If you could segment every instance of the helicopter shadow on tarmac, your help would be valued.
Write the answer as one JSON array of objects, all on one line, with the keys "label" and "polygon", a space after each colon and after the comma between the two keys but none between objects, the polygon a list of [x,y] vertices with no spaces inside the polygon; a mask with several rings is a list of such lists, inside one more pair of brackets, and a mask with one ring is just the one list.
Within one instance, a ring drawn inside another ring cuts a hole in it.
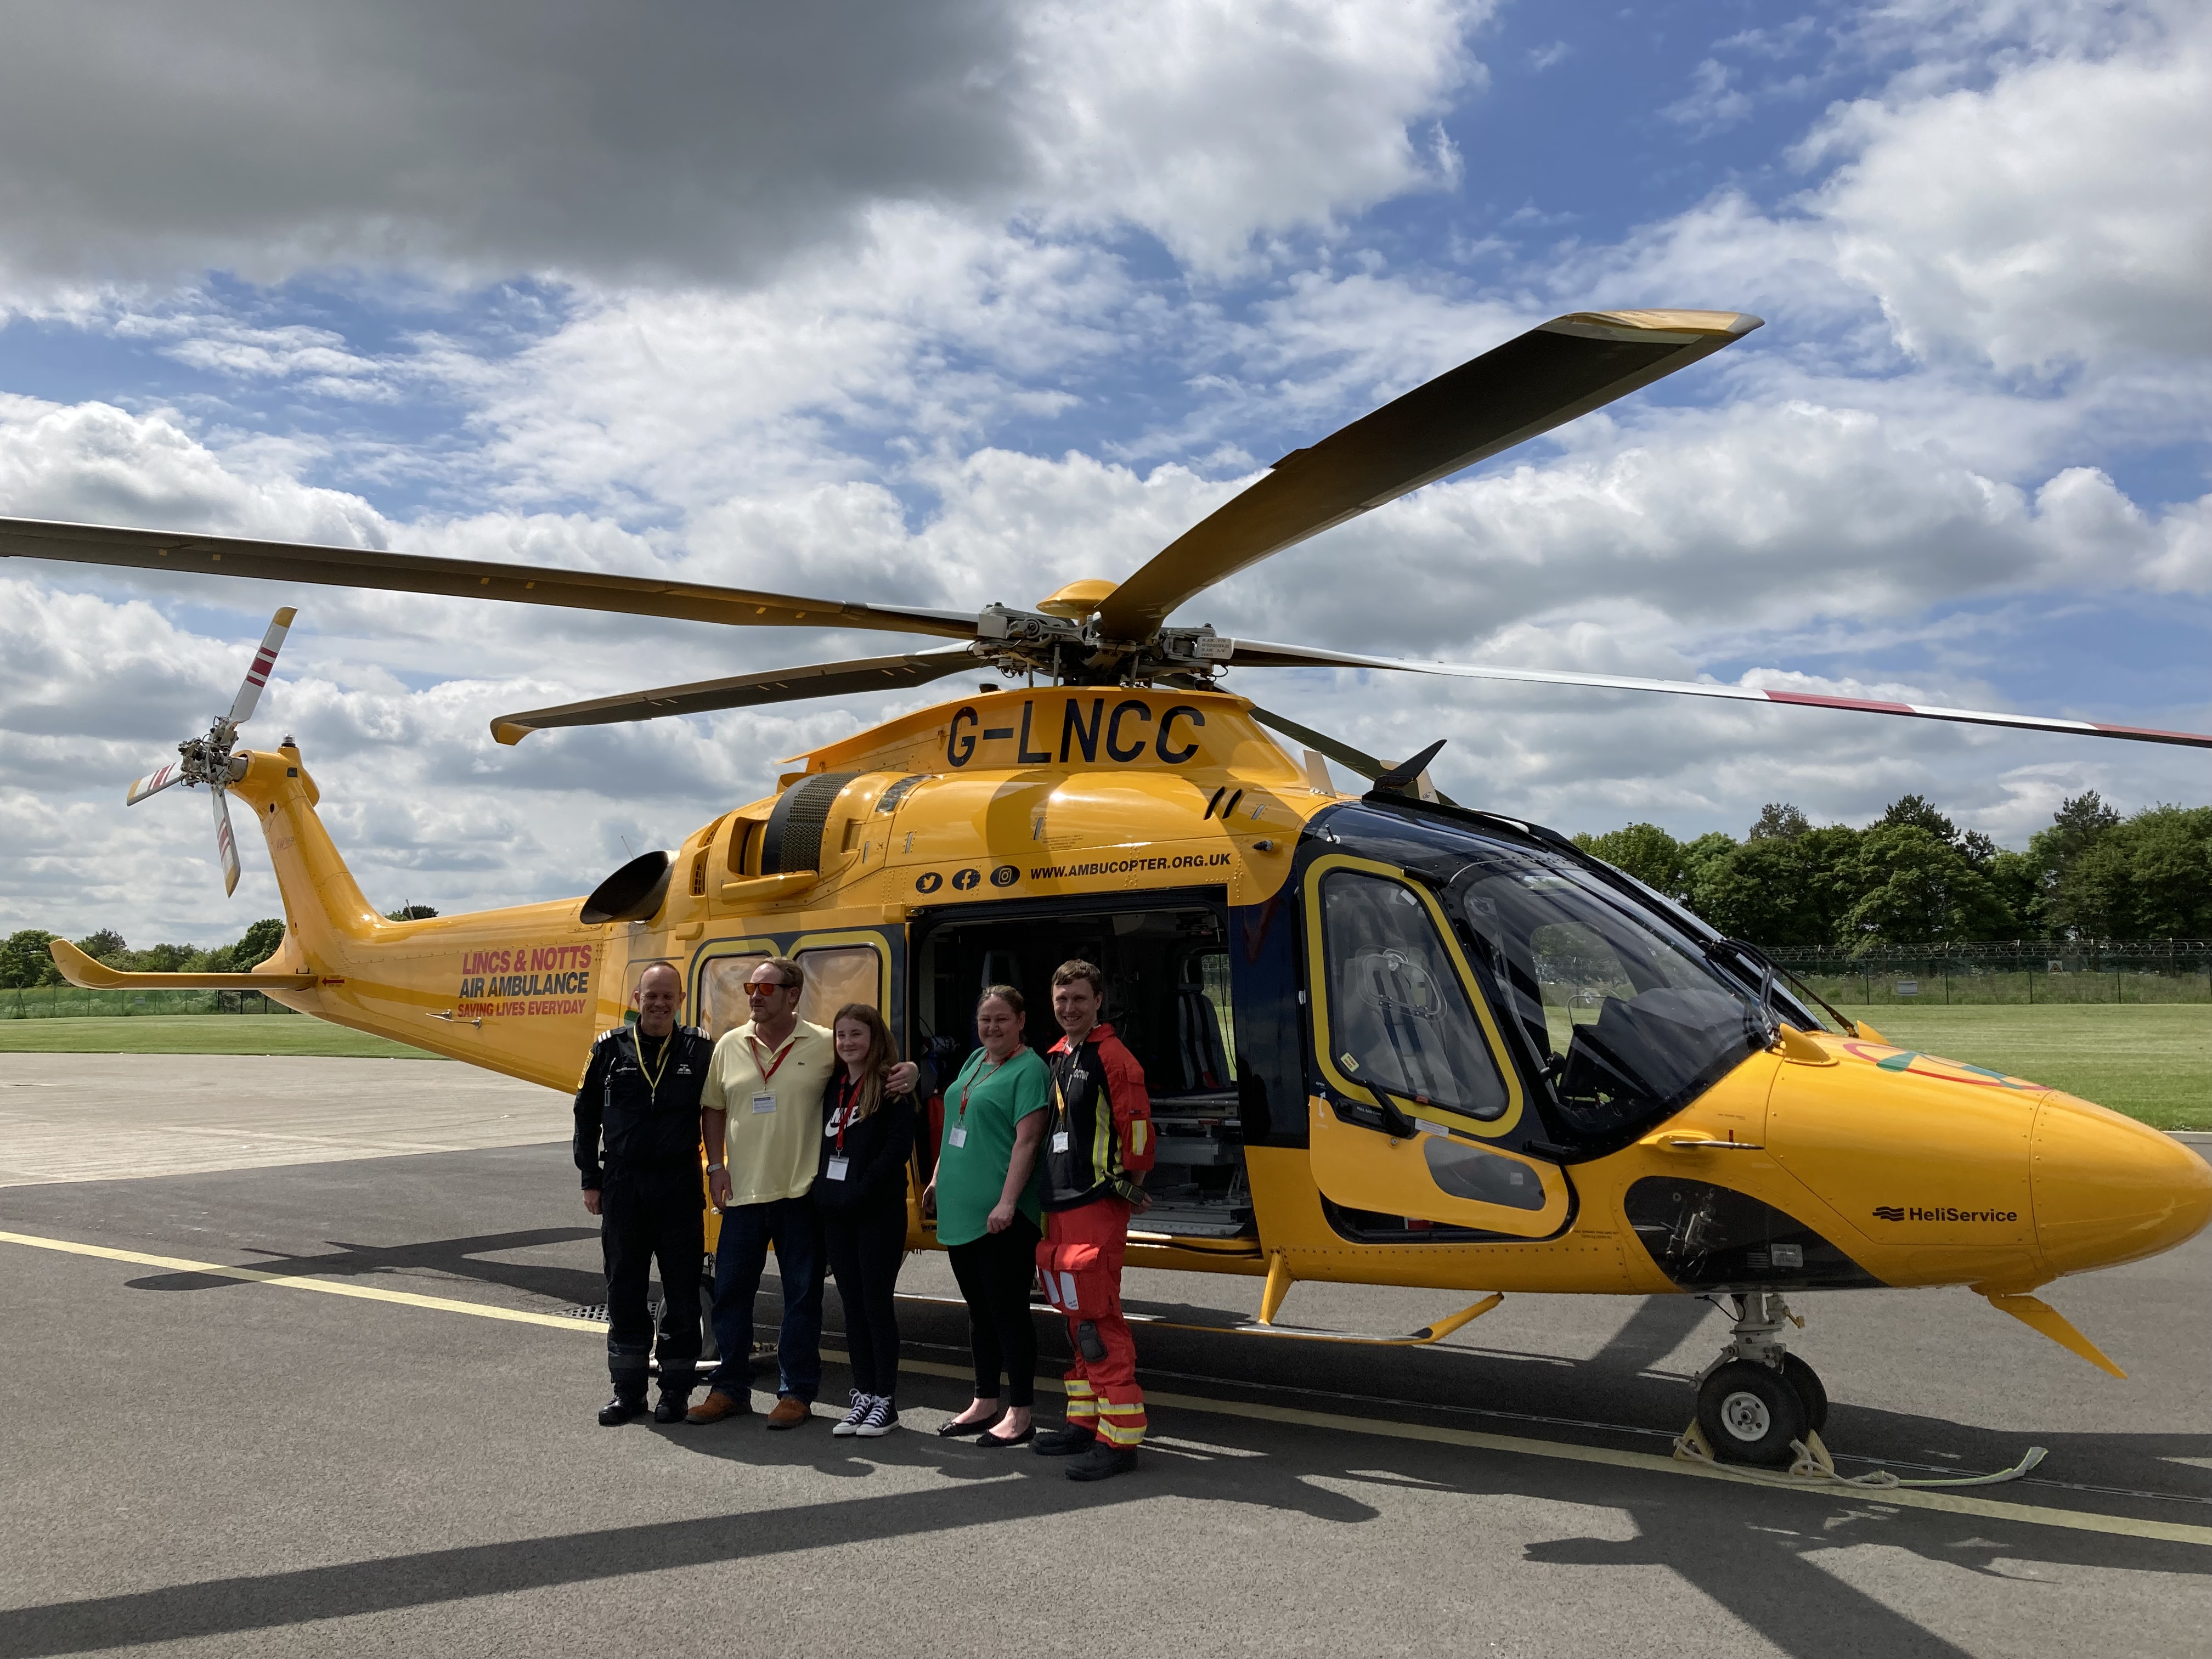
[{"label": "helicopter shadow on tarmac", "polygon": [[[1212,1325],[1219,1336],[1152,1325],[1142,1328],[1144,1373],[1173,1388],[1172,1373],[1199,1373],[1213,1383],[1275,1390],[1291,1373],[1297,1391],[1339,1396],[1338,1410],[1431,1407],[1456,1413],[1458,1425],[1497,1432],[1583,1439],[1664,1455],[1694,1411],[1693,1376],[1660,1369],[1701,1327],[1717,1353],[1726,1335],[1723,1320],[1701,1298],[1656,1295],[1645,1299],[1597,1352],[1584,1359],[1462,1345],[1381,1348],[1295,1342],[1296,1359],[1286,1365],[1279,1341],[1231,1336],[1219,1311],[1164,1304],[1128,1304],[1182,1325]],[[2033,1503],[2043,1480],[2165,1498],[2134,1500],[2133,1510],[2148,1518],[2212,1523],[2212,1434],[2129,1431],[2079,1433],[2033,1427],[2000,1429],[1929,1414],[1899,1412],[1835,1399],[1823,1438],[1850,1475],[1886,1462],[1907,1476],[1998,1470],[2013,1465],[2033,1443],[2050,1452],[2031,1484],[1986,1494]],[[2112,1498],[2093,1492],[2087,1501],[2105,1505]],[[1290,1402],[1328,1407],[1327,1398]],[[1692,1365],[1711,1356],[1692,1347]]]},{"label": "helicopter shadow on tarmac", "polygon": [[[939,1540],[953,1553],[963,1532],[1152,1502],[1243,1506],[1275,1515],[1281,1552],[1362,1547],[1316,1528],[1384,1527],[1409,1495],[1435,1501],[1530,1499],[1581,1506],[1626,1519],[1634,1537],[1552,1536],[1522,1544],[1523,1561],[1595,1570],[1666,1568],[1793,1659],[1840,1659],[1869,1652],[1930,1659],[1964,1651],[1821,1565],[1823,1554],[1869,1544],[1910,1553],[1923,1563],[2018,1579],[2047,1565],[2206,1577],[2212,1558],[2201,1546],[2102,1535],[1883,1504],[1879,1494],[1783,1492],[1430,1443],[1417,1445],[1243,1419],[1217,1419],[1170,1407],[1155,1412],[1157,1445],[1136,1473],[1093,1487],[1071,1486],[1056,1462],[906,1431],[882,1441],[826,1443],[826,1422],[789,1434],[767,1434],[752,1418],[706,1429],[632,1425],[677,1449],[743,1470],[809,1468],[842,1478],[846,1495],[787,1506],[452,1547],[0,1611],[0,1656],[88,1652],[161,1634],[168,1640],[226,1636],[691,1567],[743,1564],[834,1547]],[[909,1408],[956,1410],[964,1392],[952,1381],[909,1377]],[[939,1475],[920,1489],[870,1491],[891,1470]],[[1474,1577],[1463,1604],[1441,1603],[1446,1616],[1480,1619]]]},{"label": "helicopter shadow on tarmac", "polygon": [[[1573,1437],[1580,1425],[1626,1449],[1660,1451],[1687,1422],[1693,1402],[1688,1378],[1653,1370],[1709,1320],[1717,1348],[1722,1334],[1717,1317],[1704,1301],[1680,1296],[1645,1299],[1597,1353],[1584,1359],[1479,1347],[1374,1348],[1231,1336],[1232,1316],[1216,1308],[1131,1299],[1128,1307],[1182,1328],[1140,1327],[1146,1380],[1174,1389],[1182,1377],[1270,1392],[1291,1384],[1306,1406],[1481,1408],[1461,1425],[1502,1432]],[[2212,1460],[2212,1435],[2131,1431],[2075,1434],[2035,1430],[1998,1430],[1932,1416],[1893,1412],[1837,1400],[1825,1437],[1851,1474],[1856,1459],[1887,1459],[1929,1471],[1999,1469],[2014,1462],[2031,1441],[2050,1450],[2039,1476],[2099,1487],[2166,1493],[2191,1503],[2152,1502],[2145,1516],[2197,1522],[2212,1494],[2212,1470],[2176,1460]],[[586,1268],[498,1260],[498,1256],[595,1239],[592,1228],[544,1226],[379,1247],[333,1242],[328,1252],[264,1252],[249,1266],[286,1276],[366,1279],[419,1274],[477,1283],[568,1307],[603,1298],[604,1279]],[[957,1356],[965,1351],[964,1315],[957,1307],[904,1304],[901,1314],[907,1340]],[[176,1271],[130,1279],[129,1288],[166,1292],[243,1290],[237,1279]],[[772,1267],[762,1284],[760,1335],[772,1338],[779,1286]],[[1041,1368],[1048,1374],[1066,1363],[1052,1322],[1041,1322]],[[824,1291],[827,1310],[838,1308],[834,1285]]]},{"label": "helicopter shadow on tarmac", "polygon": [[[537,1228],[383,1246],[356,1244],[332,1240],[328,1252],[287,1253],[245,1247],[258,1258],[240,1265],[284,1277],[356,1279],[398,1274],[422,1274],[482,1284],[568,1304],[591,1303],[605,1297],[605,1279],[597,1273],[548,1264],[505,1261],[488,1258],[540,1248],[599,1238],[595,1226]],[[129,1289],[168,1292],[240,1289],[240,1279],[182,1270],[153,1274],[126,1281]]]}]

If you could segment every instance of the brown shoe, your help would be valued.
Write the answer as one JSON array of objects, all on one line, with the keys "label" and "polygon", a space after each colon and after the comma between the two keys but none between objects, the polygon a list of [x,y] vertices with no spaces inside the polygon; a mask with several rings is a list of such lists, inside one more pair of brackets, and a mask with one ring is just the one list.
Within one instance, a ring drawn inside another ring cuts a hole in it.
[{"label": "brown shoe", "polygon": [[750,1413],[750,1399],[744,1395],[734,1395],[714,1389],[699,1405],[690,1407],[685,1414],[684,1420],[690,1425],[710,1424],[731,1417]]},{"label": "brown shoe", "polygon": [[765,1427],[773,1430],[788,1430],[811,1420],[811,1402],[787,1395],[779,1399],[775,1406],[766,1417]]}]

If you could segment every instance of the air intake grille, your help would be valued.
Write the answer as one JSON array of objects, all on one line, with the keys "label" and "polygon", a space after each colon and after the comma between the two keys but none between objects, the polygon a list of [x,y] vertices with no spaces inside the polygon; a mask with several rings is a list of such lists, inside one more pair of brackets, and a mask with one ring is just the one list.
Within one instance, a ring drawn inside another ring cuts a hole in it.
[{"label": "air intake grille", "polygon": [[765,827],[761,867],[764,875],[820,869],[823,830],[841,789],[860,774],[849,772],[812,775],[791,786],[776,802]]}]

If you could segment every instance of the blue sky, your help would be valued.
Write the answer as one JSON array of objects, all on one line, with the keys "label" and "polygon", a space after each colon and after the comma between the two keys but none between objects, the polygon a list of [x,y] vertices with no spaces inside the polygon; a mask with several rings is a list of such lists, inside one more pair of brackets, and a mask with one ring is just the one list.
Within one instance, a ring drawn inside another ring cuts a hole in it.
[{"label": "blue sky", "polygon": [[[1767,327],[1662,386],[1282,556],[1193,605],[1225,631],[1395,655],[1782,684],[2196,729],[2212,727],[2212,537],[2202,274],[2212,249],[2212,29],[2188,7],[1914,1],[1887,7],[1395,5],[826,6],[734,41],[680,20],[612,33],[596,8],[293,7],[273,34],[261,0],[239,0],[182,51],[164,50],[171,13],[133,3],[126,32],[46,21],[0,70],[0,511],[650,571],[845,597],[1028,604],[1074,575],[1121,575],[1276,457],[1550,314],[1616,305],[1752,310]],[[125,815],[119,790],[222,704],[274,605],[302,608],[263,719],[297,731],[371,896],[457,908],[584,890],[629,846],[661,845],[772,782],[775,758],[892,711],[883,699],[489,744],[485,722],[503,709],[843,653],[858,641],[506,611],[463,602],[179,583],[9,561],[0,703],[0,924],[215,940],[274,906],[264,859],[226,904],[200,811],[170,796]],[[1649,818],[1685,834],[1743,827],[1767,799],[1862,823],[1909,788],[2014,845],[2081,787],[2130,805],[2208,798],[2202,761],[2186,751],[1562,690],[1269,671],[1234,688],[1384,754],[1451,738],[1438,774],[1453,793],[1577,830]]]}]

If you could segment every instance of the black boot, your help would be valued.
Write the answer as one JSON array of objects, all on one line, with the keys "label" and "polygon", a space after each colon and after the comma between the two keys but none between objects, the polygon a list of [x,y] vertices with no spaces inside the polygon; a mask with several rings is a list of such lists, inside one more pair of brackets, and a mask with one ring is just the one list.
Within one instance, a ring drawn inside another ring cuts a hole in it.
[{"label": "black boot", "polygon": [[648,1350],[644,1347],[618,1346],[611,1340],[608,1346],[608,1364],[615,1397],[599,1412],[599,1419],[603,1426],[617,1426],[644,1413],[649,1379]]},{"label": "black boot", "polygon": [[665,1425],[684,1420],[692,1393],[696,1386],[696,1364],[694,1359],[672,1360],[665,1354],[660,1358],[659,1370],[659,1387],[653,1414],[655,1422]]},{"label": "black boot", "polygon": [[1071,1424],[1053,1431],[1039,1432],[1031,1449],[1037,1455],[1046,1456],[1076,1456],[1089,1451],[1096,1443],[1096,1436],[1090,1428]]},{"label": "black boot", "polygon": [[1066,1472],[1069,1479],[1080,1481],[1096,1481],[1134,1470],[1137,1465],[1136,1449],[1116,1447],[1100,1440],[1087,1451],[1070,1463]]}]

